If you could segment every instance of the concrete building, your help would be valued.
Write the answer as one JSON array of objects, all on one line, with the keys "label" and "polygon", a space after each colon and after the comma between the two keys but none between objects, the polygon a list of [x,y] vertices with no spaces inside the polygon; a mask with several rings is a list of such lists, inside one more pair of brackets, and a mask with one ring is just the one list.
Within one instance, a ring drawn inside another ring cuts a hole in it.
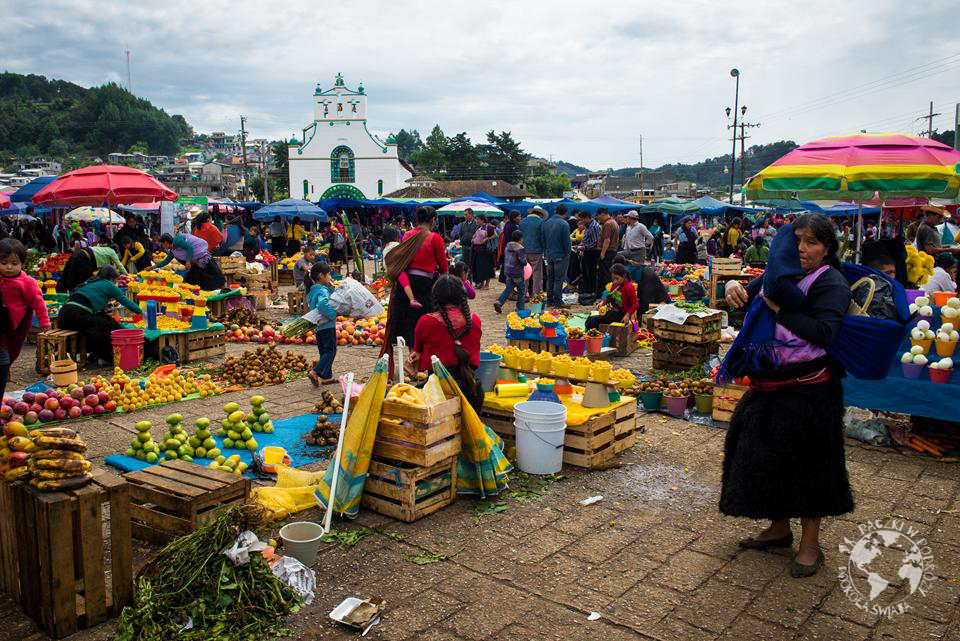
[{"label": "concrete building", "polygon": [[291,197],[314,201],[329,197],[364,198],[376,198],[404,187],[413,174],[400,162],[396,141],[392,135],[382,141],[370,133],[367,126],[367,96],[362,85],[353,90],[347,87],[339,73],[332,89],[324,89],[318,84],[314,93],[314,120],[304,128],[300,139],[292,138],[289,144],[289,180]]}]

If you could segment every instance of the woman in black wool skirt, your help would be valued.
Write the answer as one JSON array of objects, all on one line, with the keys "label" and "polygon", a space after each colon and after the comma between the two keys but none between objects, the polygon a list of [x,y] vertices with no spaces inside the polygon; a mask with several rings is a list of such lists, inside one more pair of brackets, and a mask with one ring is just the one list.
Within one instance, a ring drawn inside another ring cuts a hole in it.
[{"label": "woman in black wool skirt", "polygon": [[[741,547],[760,550],[793,545],[790,518],[800,518],[802,532],[798,552],[790,566],[792,577],[799,578],[813,575],[823,565],[824,556],[819,544],[821,517],[839,515],[852,511],[854,504],[845,464],[843,428],[842,367],[823,350],[830,345],[849,306],[850,287],[839,270],[838,245],[833,226],[822,214],[804,214],[792,224],[797,238],[801,267],[808,273],[797,285],[806,292],[805,302],[795,311],[782,310],[773,300],[763,298],[777,316],[778,338],[789,337],[789,347],[778,347],[779,366],[763,377],[752,377],[751,386],[732,416],[725,443],[720,510],[726,515],[771,520],[770,526],[756,535],[740,542]],[[744,287],[733,280],[726,285],[726,300],[733,308],[748,304],[755,295],[761,295],[762,277]]]}]

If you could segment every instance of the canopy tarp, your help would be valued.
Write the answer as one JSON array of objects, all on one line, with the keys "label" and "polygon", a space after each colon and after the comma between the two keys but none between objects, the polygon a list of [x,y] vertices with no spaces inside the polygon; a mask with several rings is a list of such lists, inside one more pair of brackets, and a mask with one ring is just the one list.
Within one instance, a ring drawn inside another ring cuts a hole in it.
[{"label": "canopy tarp", "polygon": [[[822,207],[812,202],[805,202],[804,205],[806,210],[823,214],[829,216],[856,216],[858,211],[858,207],[856,203],[837,203],[828,207]],[[880,207],[870,207],[864,206],[862,209],[862,215],[871,215],[878,214],[882,211]]]},{"label": "canopy tarp", "polygon": [[329,222],[329,218],[323,209],[305,200],[289,198],[261,207],[253,216],[255,220],[266,221],[279,217],[289,220],[298,218],[303,222]]},{"label": "canopy tarp", "polygon": [[42,176],[34,179],[11,194],[10,199],[13,203],[22,202],[32,205],[32,199],[35,194],[52,182],[58,178],[58,176]]}]

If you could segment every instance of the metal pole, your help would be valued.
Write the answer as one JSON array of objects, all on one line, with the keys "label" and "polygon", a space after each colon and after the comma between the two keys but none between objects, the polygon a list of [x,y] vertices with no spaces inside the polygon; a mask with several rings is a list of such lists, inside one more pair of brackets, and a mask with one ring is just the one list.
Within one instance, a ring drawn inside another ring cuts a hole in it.
[{"label": "metal pole", "polygon": [[956,103],[955,110],[954,145],[954,149],[960,150],[960,103]]},{"label": "metal pole", "polygon": [[248,172],[247,165],[246,140],[246,136],[245,125],[246,117],[241,114],[241,134],[242,156],[243,185],[242,192],[245,201],[248,193]]},{"label": "metal pole", "polygon": [[335,508],[336,494],[339,478],[340,459],[342,455],[344,437],[347,425],[349,409],[352,392],[354,372],[347,373],[347,379],[345,388],[344,405],[341,418],[341,422],[335,455],[331,462],[333,466],[333,470],[330,487],[327,510],[324,517],[323,528],[325,534],[330,532],[331,528],[332,518]]},{"label": "metal pole", "polygon": [[863,223],[862,214],[862,196],[859,196],[857,201],[858,209],[856,231],[855,257],[854,262],[858,264],[860,263],[861,254],[862,234]]},{"label": "metal pole", "polygon": [[736,79],[735,90],[735,103],[733,111],[734,117],[732,143],[732,150],[730,170],[729,201],[733,205],[733,196],[735,172],[736,132],[737,128],[738,107],[739,79],[739,71],[733,68],[730,73]]}]

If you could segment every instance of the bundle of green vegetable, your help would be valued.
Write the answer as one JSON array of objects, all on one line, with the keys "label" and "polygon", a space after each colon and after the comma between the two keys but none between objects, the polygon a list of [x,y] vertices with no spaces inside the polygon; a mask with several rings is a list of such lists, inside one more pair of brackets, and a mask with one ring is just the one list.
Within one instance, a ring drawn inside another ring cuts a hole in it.
[{"label": "bundle of green vegetable", "polygon": [[696,302],[676,301],[672,303],[677,307],[686,311],[693,313],[704,311],[707,309],[707,305],[702,302]]},{"label": "bundle of green vegetable", "polygon": [[286,338],[296,338],[304,335],[309,331],[313,330],[317,325],[301,317],[298,317],[297,319],[283,326],[280,331],[281,335]]},{"label": "bundle of green vegetable", "polygon": [[252,554],[248,563],[236,567],[223,553],[235,540],[239,532],[251,528],[251,513],[243,508],[234,508],[223,513],[212,523],[171,543],[140,573],[133,605],[124,608],[119,621],[117,640],[122,641],[156,641],[173,638],[201,641],[237,641],[251,639],[262,641],[290,634],[284,623],[285,616],[298,610],[301,604],[299,597],[272,573],[267,561],[259,554]]}]

